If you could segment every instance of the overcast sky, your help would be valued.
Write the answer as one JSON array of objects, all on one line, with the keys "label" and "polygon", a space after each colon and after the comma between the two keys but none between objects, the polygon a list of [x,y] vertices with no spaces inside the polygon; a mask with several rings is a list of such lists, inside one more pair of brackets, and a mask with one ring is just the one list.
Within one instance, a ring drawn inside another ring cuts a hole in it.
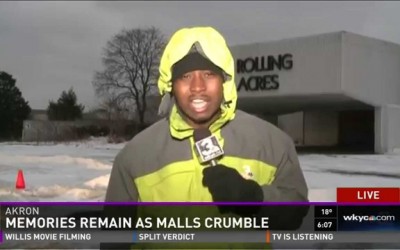
[{"label": "overcast sky", "polygon": [[145,28],[153,25],[158,28],[168,37],[179,28],[186,26],[210,25],[215,27],[223,34],[230,45],[276,40],[344,30],[400,44],[400,2],[365,1],[345,2],[320,2],[316,1],[304,2],[283,2],[261,1],[249,2],[233,1],[175,2],[165,1],[161,2],[151,1],[146,2],[132,1],[117,2],[113,1],[86,2],[80,1],[63,2],[59,1],[0,1],[0,71],[5,71],[13,75],[23,95],[33,109],[45,109],[50,99],[57,100],[63,90],[73,87],[77,93],[78,101],[86,106],[86,111],[96,106],[97,102],[91,82],[95,71],[102,69],[101,59],[102,51],[107,41],[123,28]]}]

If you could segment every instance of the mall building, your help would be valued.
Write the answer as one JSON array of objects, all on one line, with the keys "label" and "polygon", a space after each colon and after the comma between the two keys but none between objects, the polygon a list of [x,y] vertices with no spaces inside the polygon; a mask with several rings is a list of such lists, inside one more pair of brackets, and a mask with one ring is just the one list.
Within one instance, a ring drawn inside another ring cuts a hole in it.
[{"label": "mall building", "polygon": [[335,148],[341,150],[360,150],[368,152],[389,153],[400,150],[400,45],[347,32],[336,32],[324,34],[262,43],[239,45],[230,47],[236,62],[236,80],[239,98],[238,108],[256,115],[277,125],[291,136],[298,147],[311,148]]}]

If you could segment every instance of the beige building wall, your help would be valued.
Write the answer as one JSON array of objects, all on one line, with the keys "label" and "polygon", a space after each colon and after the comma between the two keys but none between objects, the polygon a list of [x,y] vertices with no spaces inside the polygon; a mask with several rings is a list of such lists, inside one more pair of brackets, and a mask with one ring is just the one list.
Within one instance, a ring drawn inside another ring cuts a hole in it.
[{"label": "beige building wall", "polygon": [[338,118],[338,112],[306,111],[308,112],[299,112],[278,116],[278,127],[287,133],[293,140],[297,146],[334,146],[338,144],[339,123]]},{"label": "beige building wall", "polygon": [[334,146],[338,144],[338,112],[313,111],[311,112],[304,112],[304,144],[308,146]]},{"label": "beige building wall", "polygon": [[[236,62],[237,74],[235,79],[238,89],[239,103],[238,107],[250,113],[268,113],[279,116],[277,125],[291,136],[297,145],[314,146],[334,146],[340,143],[344,145],[349,142],[371,137],[374,144],[375,153],[389,153],[400,149],[400,45],[343,31],[324,34],[260,43],[232,46],[232,52]],[[362,125],[362,121],[352,119],[347,116],[343,117],[343,111],[354,114],[376,110],[371,121],[367,116],[365,129],[372,129],[374,134],[368,133],[365,138],[360,131],[350,129]],[[269,59],[276,60],[287,55],[290,60],[283,64],[283,68],[275,67],[270,63]]]},{"label": "beige building wall", "polygon": [[281,115],[278,118],[278,127],[287,133],[293,140],[296,146],[299,146],[304,145],[304,139],[303,134],[304,130],[303,123],[303,112],[297,112],[289,114]]}]

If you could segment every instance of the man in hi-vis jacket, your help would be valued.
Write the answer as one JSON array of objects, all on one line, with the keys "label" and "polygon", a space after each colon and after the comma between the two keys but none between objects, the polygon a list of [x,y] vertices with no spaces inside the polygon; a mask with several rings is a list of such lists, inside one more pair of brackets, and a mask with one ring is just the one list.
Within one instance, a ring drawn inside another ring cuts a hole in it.
[{"label": "man in hi-vis jacket", "polygon": [[[160,76],[158,82],[159,93],[163,96],[159,110],[167,116],[134,137],[121,151],[116,157],[112,170],[106,197],[107,202],[121,201],[160,202],[291,202],[307,201],[308,191],[292,139],[279,129],[266,121],[236,109],[237,101],[237,92],[235,82],[234,59],[224,39],[219,32],[210,27],[181,28],[172,36],[163,53],[160,64]],[[253,206],[248,209],[232,206],[220,206],[218,211],[223,213],[228,212],[242,216],[267,214],[282,228],[296,228],[300,225],[305,212],[288,208],[268,206]],[[223,155],[216,159],[213,164],[201,161],[196,151],[194,133],[198,129],[208,130],[217,140],[218,145],[223,149]]]}]

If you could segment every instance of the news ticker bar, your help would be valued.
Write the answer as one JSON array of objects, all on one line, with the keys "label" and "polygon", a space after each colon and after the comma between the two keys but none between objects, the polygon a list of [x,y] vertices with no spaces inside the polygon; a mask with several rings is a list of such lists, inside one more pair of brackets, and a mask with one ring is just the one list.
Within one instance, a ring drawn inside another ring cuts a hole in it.
[{"label": "news ticker bar", "polygon": [[[73,232],[69,231],[59,232],[49,231],[37,233],[25,233],[13,232],[3,233],[3,241],[0,245],[0,249],[6,249],[18,247],[30,249],[40,247],[51,246],[81,248],[98,248],[100,244],[118,243],[135,244],[168,243],[241,243],[260,243],[259,246],[267,244],[290,244],[309,246],[318,243],[340,244],[347,243],[369,243],[373,244],[382,243],[400,246],[398,232],[322,232],[318,233],[314,232],[303,232],[271,231],[228,231],[224,232],[218,231],[181,231],[177,232],[165,231],[115,231]],[[10,240],[9,238],[17,238],[19,239]]]},{"label": "news ticker bar", "polygon": [[[120,230],[140,230],[146,228],[152,228],[153,230],[174,229],[189,229],[193,228],[201,230],[205,226],[206,230],[215,230],[226,229],[230,230],[243,229],[258,229],[281,230],[278,228],[274,227],[274,222],[285,216],[284,212],[296,213],[298,206],[292,205],[290,212],[285,208],[289,207],[274,206],[275,210],[280,212],[276,214],[267,215],[267,227],[260,227],[260,221],[252,218],[243,218],[248,220],[250,224],[236,228],[229,226],[233,223],[223,216],[217,222],[218,217],[213,216],[207,220],[208,214],[203,214],[203,218],[197,218],[198,213],[203,211],[208,206],[162,206],[142,207],[137,205],[127,206],[111,206],[117,216],[124,214],[132,215],[137,208],[148,209],[156,208],[160,212],[157,217],[165,222],[163,227],[157,227],[153,213],[151,218],[141,216],[142,221],[149,219],[153,219],[153,225],[148,227],[139,227],[135,221],[122,228],[118,220],[111,219],[106,221],[110,227],[102,223],[102,212],[105,206],[79,206],[76,204],[73,206],[45,206],[38,204],[35,206],[0,206],[0,231],[7,232],[10,230],[32,230],[34,231],[53,228],[55,231],[66,229],[77,230],[86,228],[80,226],[79,222],[84,221],[86,225],[95,224],[95,228],[91,227],[86,227],[87,230],[94,229],[109,228],[115,224],[111,229]],[[400,231],[400,206],[388,206],[384,205],[374,206],[369,206],[353,205],[349,206],[339,205],[322,205],[318,206],[310,206],[307,214],[302,221],[301,229],[305,231],[312,231],[319,232],[328,231],[332,232],[337,231]],[[66,224],[68,227],[57,226],[54,222],[50,225],[45,223],[49,223],[53,220],[60,219],[60,226],[62,218],[65,222],[70,223],[69,219],[75,219],[73,224]],[[27,227],[35,223],[36,227]],[[192,213],[185,213],[190,210]],[[164,219],[169,219],[167,223]],[[239,225],[244,225],[247,223],[243,223]],[[87,219],[94,219],[90,221]]]}]

